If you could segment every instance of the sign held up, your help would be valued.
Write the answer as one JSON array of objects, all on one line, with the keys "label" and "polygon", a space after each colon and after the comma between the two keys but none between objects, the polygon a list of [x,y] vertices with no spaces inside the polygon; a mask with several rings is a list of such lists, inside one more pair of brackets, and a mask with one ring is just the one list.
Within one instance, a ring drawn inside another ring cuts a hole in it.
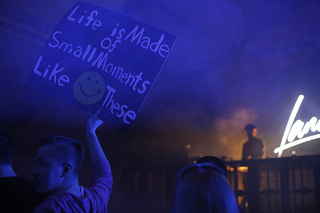
[{"label": "sign held up", "polygon": [[177,37],[154,27],[126,17],[119,14],[91,4],[78,1],[61,20],[48,40],[36,62],[34,68],[29,77],[29,81],[34,84],[66,101],[70,102],[80,108],[92,114],[99,108],[103,108],[100,118],[112,126],[125,131],[129,130],[160,71],[175,42]]}]

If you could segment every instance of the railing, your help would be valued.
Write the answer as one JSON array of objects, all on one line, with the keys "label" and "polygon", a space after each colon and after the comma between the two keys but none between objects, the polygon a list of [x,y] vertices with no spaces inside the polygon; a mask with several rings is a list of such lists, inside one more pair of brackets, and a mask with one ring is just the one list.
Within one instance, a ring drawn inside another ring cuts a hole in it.
[{"label": "railing", "polygon": [[[231,161],[225,162],[228,168],[228,179],[234,191],[240,206],[247,213],[316,213],[320,212],[320,155],[315,156],[308,156],[254,160],[240,161]],[[134,213],[134,204],[138,212],[142,212],[139,206],[143,204],[145,212],[159,212],[163,213],[170,212],[172,205],[176,183],[176,174],[184,165],[179,166],[174,166],[148,167],[130,168],[123,170],[122,197],[133,204],[131,209]]]},{"label": "railing", "polygon": [[320,212],[320,156],[308,156],[284,158],[240,161],[226,162],[228,169],[228,179],[232,186],[241,207],[248,213],[256,212],[267,213],[277,213]]}]

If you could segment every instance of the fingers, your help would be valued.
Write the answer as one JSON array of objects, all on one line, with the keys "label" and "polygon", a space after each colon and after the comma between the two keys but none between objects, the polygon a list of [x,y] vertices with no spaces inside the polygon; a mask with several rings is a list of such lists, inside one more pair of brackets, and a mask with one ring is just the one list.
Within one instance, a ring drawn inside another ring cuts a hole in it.
[{"label": "fingers", "polygon": [[88,119],[86,127],[89,132],[95,132],[95,131],[103,122],[99,117],[102,111],[102,108],[100,108]]},{"label": "fingers", "polygon": [[98,109],[92,117],[98,118],[102,111],[102,108],[101,107],[99,108]]},{"label": "fingers", "polygon": [[93,119],[96,124],[96,128],[102,124],[103,122],[99,117],[102,111],[102,108],[99,108],[91,118]]},{"label": "fingers", "polygon": [[[102,108],[101,107],[97,109],[97,111],[94,114],[90,113],[90,112],[86,111],[86,113],[91,117],[93,117],[93,116],[99,117],[100,114],[102,110]],[[97,115],[97,116],[96,115]]]}]

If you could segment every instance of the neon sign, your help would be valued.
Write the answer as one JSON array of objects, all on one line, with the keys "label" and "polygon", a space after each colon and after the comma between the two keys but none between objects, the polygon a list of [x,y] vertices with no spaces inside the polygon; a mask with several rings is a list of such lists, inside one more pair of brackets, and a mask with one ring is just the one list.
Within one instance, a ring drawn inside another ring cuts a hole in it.
[{"label": "neon sign", "polygon": [[312,135],[313,136],[304,137],[305,135],[309,133],[309,131],[314,132],[320,132],[320,121],[316,117],[312,117],[309,121],[305,123],[299,119],[294,122],[295,119],[300,107],[304,97],[303,95],[300,95],[297,100],[294,106],[290,116],[286,127],[281,141],[280,146],[275,149],[274,148],[274,153],[278,153],[278,157],[281,157],[283,151],[285,150],[301,144],[304,143],[320,138],[320,134]]}]

